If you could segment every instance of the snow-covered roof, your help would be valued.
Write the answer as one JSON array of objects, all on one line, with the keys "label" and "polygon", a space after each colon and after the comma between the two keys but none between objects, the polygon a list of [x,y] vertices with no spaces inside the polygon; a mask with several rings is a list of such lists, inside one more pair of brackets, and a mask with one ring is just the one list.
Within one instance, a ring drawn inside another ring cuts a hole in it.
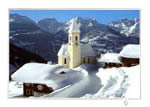
[{"label": "snow-covered roof", "polygon": [[74,20],[73,18],[72,23],[73,24],[71,24],[68,32],[71,33],[80,33],[80,30],[78,25],[75,18]]},{"label": "snow-covered roof", "polygon": [[67,44],[63,44],[60,49],[57,55],[60,56],[68,56],[68,45]]},{"label": "snow-covered roof", "polygon": [[[78,71],[78,73],[68,68],[66,68],[57,64],[58,65],[53,65],[38,63],[28,63],[24,65],[11,76],[12,78],[12,80],[14,80],[18,82],[31,83],[39,83],[46,84],[48,86],[53,88],[54,89],[60,88],[63,85],[67,84],[67,82],[65,83],[64,81],[68,80],[68,81],[72,81],[69,79],[73,79],[78,78],[78,80],[83,76],[80,71],[79,73]],[[61,72],[63,72],[61,71],[67,72],[63,75],[59,73]]]},{"label": "snow-covered roof", "polygon": [[96,56],[96,55],[92,47],[88,44],[81,44],[81,57],[92,56]]},{"label": "snow-covered roof", "polygon": [[[96,56],[96,55],[92,48],[89,44],[80,44],[80,47],[81,51],[80,49],[81,53],[81,57],[92,56]],[[66,56],[64,57],[69,56],[68,50],[68,46],[69,45],[66,44],[62,45],[62,46],[59,51],[57,55],[60,56]]]},{"label": "snow-covered roof", "polygon": [[119,54],[115,53],[107,53],[105,54],[97,61],[102,62],[115,63],[121,63],[120,59],[119,58]]},{"label": "snow-covered roof", "polygon": [[129,44],[125,46],[120,53],[120,56],[128,58],[139,58],[140,56],[140,45],[134,44]]}]

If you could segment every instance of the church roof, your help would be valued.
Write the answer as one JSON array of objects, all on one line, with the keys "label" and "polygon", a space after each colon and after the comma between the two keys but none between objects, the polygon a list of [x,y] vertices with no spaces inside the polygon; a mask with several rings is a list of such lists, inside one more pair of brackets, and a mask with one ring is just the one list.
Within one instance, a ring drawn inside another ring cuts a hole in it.
[{"label": "church roof", "polygon": [[96,56],[95,52],[94,52],[92,47],[88,44],[81,44],[81,57],[92,56]]},{"label": "church roof", "polygon": [[73,24],[71,24],[68,32],[71,33],[80,33],[80,30],[78,25],[75,18],[74,20],[73,18],[72,23]]},{"label": "church roof", "polygon": [[67,44],[63,44],[60,49],[57,55],[60,56],[68,56],[68,45]]},{"label": "church roof", "polygon": [[[81,53],[81,57],[92,56],[96,56],[96,55],[92,48],[89,44],[80,44],[80,47],[81,51],[80,49]],[[63,44],[59,51],[57,55],[60,56],[65,56],[63,57],[69,56],[68,49],[68,44]]]}]

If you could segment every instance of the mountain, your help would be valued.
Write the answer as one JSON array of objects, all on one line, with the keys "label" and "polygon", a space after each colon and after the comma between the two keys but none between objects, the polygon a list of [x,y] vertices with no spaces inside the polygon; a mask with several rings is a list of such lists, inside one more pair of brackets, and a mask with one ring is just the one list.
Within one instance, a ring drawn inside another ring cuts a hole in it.
[{"label": "mountain", "polygon": [[51,32],[49,33],[54,33],[54,34],[63,29],[60,28],[65,27],[65,24],[61,22],[59,22],[54,18],[45,18],[47,19],[40,20],[38,23],[39,27],[45,30],[46,31]]},{"label": "mountain", "polygon": [[[37,23],[25,16],[23,16],[16,14],[10,14],[9,21],[10,26],[9,31],[9,36],[10,44],[14,45],[16,47],[21,48],[23,53],[23,50],[36,55],[45,60],[45,61],[49,61],[49,60],[55,63],[57,63],[57,53],[60,48],[62,44],[67,43],[68,39],[68,30],[71,24],[72,19],[66,22],[60,22],[58,21],[54,18],[48,18],[41,20]],[[88,43],[92,46],[96,53],[98,55],[102,53],[111,52],[120,52],[121,49],[127,44],[139,44],[139,20],[137,19],[123,19],[113,22],[109,24],[102,24],[98,22],[95,18],[91,18],[75,17],[79,26],[80,26],[81,33],[80,38],[81,36],[81,42]],[[34,60],[31,56],[30,58],[31,61]],[[13,51],[14,56],[16,52],[17,51]]]},{"label": "mountain", "polygon": [[139,36],[139,22],[140,24],[139,19],[134,18],[136,19],[129,19],[129,20],[125,18],[117,21],[115,21],[107,25],[109,26],[116,31],[117,31],[124,35],[129,36]]},{"label": "mountain", "polygon": [[[122,48],[126,45],[131,43],[132,44],[138,44],[139,42],[139,26],[136,26],[136,29],[132,30],[131,29],[134,25],[139,24],[139,20],[134,20],[136,19],[130,20],[126,20],[126,23],[128,23],[129,30],[130,32],[130,36],[126,36],[125,33],[120,32],[122,31],[118,31],[118,28],[113,28],[113,27],[106,24],[102,24],[98,22],[97,21],[95,18],[88,18],[76,17],[77,23],[79,24],[81,32],[81,41],[89,44],[93,47],[97,55],[102,53],[111,52],[120,52]],[[65,24],[68,25],[68,29],[70,24],[73,19],[72,19]],[[134,23],[132,22],[133,20],[135,21]],[[134,24],[129,24],[129,23],[133,23]],[[122,20],[124,20],[123,18]]]},{"label": "mountain", "polygon": [[33,53],[37,54],[41,56],[46,60],[56,61],[56,51],[58,47],[55,43],[56,43],[57,40],[54,35],[42,29],[33,21],[27,17],[26,16],[22,16],[14,14],[11,14],[10,17],[10,43],[11,43],[17,46],[25,49]]},{"label": "mountain", "polygon": [[[9,27],[9,39],[10,44],[11,44],[24,50],[37,55],[41,57],[46,61],[50,61],[57,62],[57,52],[59,49],[62,43],[62,41],[60,41],[60,44],[57,40],[54,35],[42,29],[32,20],[25,16],[23,16],[16,14],[10,14],[9,21],[10,26]],[[31,60],[33,60],[31,56],[30,59]],[[15,55],[14,53],[10,53],[10,54],[14,54]],[[23,54],[23,51],[22,52]]]}]

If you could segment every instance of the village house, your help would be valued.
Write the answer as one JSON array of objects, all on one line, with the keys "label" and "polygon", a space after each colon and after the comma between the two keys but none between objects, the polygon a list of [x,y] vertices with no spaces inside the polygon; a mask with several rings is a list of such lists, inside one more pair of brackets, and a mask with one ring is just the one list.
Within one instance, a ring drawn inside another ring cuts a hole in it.
[{"label": "village house", "polygon": [[107,53],[103,55],[102,55],[100,59],[98,59],[98,61],[100,65],[101,66],[105,68],[117,67],[121,67],[122,66],[122,62],[120,61],[120,57],[118,53]]},{"label": "village house", "polygon": [[[56,90],[57,89],[61,88],[70,84],[75,81],[79,81],[82,76],[82,73],[80,72],[75,72],[72,70],[68,68],[66,68],[57,64],[58,65],[53,65],[38,63],[28,63],[24,65],[11,76],[12,80],[18,82],[23,83],[23,96],[29,97],[31,96],[38,97],[43,95],[48,94]],[[68,81],[70,82],[67,82]]]},{"label": "village house", "polygon": [[123,48],[120,52],[121,53],[107,53],[101,56],[98,60],[99,63],[101,67],[107,68],[116,67],[120,67],[122,66],[127,67],[134,66],[139,64],[139,60],[140,54],[139,45],[133,44],[129,44],[124,47]]},{"label": "village house", "polygon": [[78,25],[77,24],[76,20],[74,20],[76,19],[72,20],[72,23],[70,28],[68,32],[69,33],[68,38],[68,42],[67,44],[63,44],[58,53],[58,64],[63,66],[65,67],[74,68],[81,65],[81,64],[85,63],[96,64],[96,55],[92,48],[89,44],[80,43],[80,30]]},{"label": "village house", "polygon": [[139,64],[140,52],[140,46],[135,44],[129,44],[125,46],[120,53],[120,59],[122,63],[122,65],[127,67],[134,66]]}]

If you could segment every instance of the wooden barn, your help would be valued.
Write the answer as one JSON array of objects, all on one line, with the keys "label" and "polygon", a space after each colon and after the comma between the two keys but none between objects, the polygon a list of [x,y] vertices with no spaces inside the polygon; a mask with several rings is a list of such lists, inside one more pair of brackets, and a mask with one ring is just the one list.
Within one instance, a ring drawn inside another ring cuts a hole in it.
[{"label": "wooden barn", "polygon": [[103,55],[102,55],[100,59],[98,61],[100,65],[101,66],[105,68],[117,67],[121,67],[122,65],[122,63],[121,63],[119,54],[115,53],[107,53]]},{"label": "wooden barn", "polygon": [[47,85],[39,83],[23,83],[23,92],[24,96],[28,96],[26,97],[33,96],[42,96],[42,95],[50,93],[54,91],[53,88],[47,86]]},{"label": "wooden barn", "polygon": [[[50,64],[41,64],[33,63],[29,63],[24,65],[12,75],[12,80],[13,80],[17,82],[22,82],[23,84],[23,95],[27,97],[32,96],[38,97],[39,96],[53,92],[55,87],[54,88],[52,84],[47,84],[51,82],[49,80],[45,80],[45,77],[46,76],[51,75],[48,72],[50,68],[48,65]],[[46,75],[44,76],[42,75]]]},{"label": "wooden barn", "polygon": [[23,92],[22,94],[26,97],[32,96],[37,97],[45,95],[50,93],[56,90],[64,87],[68,85],[73,83],[73,82],[81,80],[82,76],[83,78],[83,73],[79,72],[75,72],[74,70],[67,68],[64,67],[57,64],[56,65],[52,65],[41,63],[28,63],[24,65],[13,74],[12,75],[11,77],[13,81],[21,83],[23,83]]},{"label": "wooden barn", "polygon": [[130,45],[126,45],[122,50],[120,53],[120,58],[123,66],[127,67],[134,66],[139,64],[140,54],[140,46],[135,44],[128,44]]}]

